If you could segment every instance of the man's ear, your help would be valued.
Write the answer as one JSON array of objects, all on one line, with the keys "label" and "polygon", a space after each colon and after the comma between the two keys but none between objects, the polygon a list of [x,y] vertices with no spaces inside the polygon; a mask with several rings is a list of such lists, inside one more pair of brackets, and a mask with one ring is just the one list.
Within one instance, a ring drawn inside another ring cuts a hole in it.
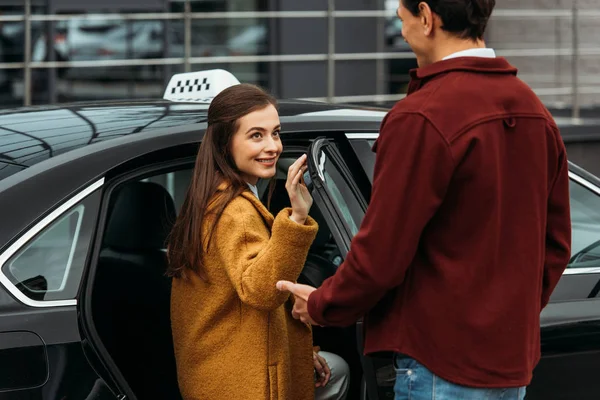
[{"label": "man's ear", "polygon": [[420,2],[418,8],[419,6],[419,12],[421,24],[422,24],[423,32],[427,37],[432,34],[434,27],[434,18],[435,16],[430,7],[426,2]]}]

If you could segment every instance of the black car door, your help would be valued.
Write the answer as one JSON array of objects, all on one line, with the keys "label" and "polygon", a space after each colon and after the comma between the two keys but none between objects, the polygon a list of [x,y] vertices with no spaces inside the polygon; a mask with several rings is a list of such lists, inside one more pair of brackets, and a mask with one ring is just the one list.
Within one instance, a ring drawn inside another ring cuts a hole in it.
[{"label": "black car door", "polygon": [[94,361],[87,341],[82,337],[78,321],[79,306],[77,297],[86,264],[88,251],[95,229],[100,197],[102,179],[72,196],[33,225],[0,253],[0,398],[8,400],[15,399],[84,399],[113,400],[117,398],[111,391]]},{"label": "black car door", "polygon": [[[339,148],[347,144],[323,138],[318,138],[309,146],[308,174],[305,178],[311,189],[315,203],[321,210],[325,219],[340,250],[343,259],[349,250],[351,239],[357,233],[367,206],[367,202],[355,180],[353,172],[349,167],[342,156]],[[357,341],[363,369],[364,386],[363,390],[367,393],[370,400],[388,398],[392,393],[395,372],[392,366],[390,358],[363,357],[363,334],[362,321],[357,321]]]}]

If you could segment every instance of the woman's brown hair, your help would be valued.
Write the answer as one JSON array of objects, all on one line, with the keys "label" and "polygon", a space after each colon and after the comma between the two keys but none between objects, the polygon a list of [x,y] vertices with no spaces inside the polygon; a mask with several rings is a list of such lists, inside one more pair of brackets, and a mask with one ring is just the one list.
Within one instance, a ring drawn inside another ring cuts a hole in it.
[{"label": "woman's brown hair", "polygon": [[[186,278],[189,271],[197,274],[206,281],[203,260],[203,253],[208,247],[216,225],[228,203],[248,188],[247,184],[241,176],[235,164],[231,151],[231,141],[239,126],[239,119],[255,111],[260,110],[270,105],[277,107],[277,102],[273,97],[257,86],[246,84],[238,84],[223,90],[212,101],[208,110],[208,125],[197,155],[193,176],[180,212],[171,231],[168,242],[168,253],[169,265],[167,271],[168,276],[179,278]],[[210,215],[212,219],[208,233],[203,231],[203,220]],[[223,183],[227,183],[227,188],[217,196],[218,188]]]}]

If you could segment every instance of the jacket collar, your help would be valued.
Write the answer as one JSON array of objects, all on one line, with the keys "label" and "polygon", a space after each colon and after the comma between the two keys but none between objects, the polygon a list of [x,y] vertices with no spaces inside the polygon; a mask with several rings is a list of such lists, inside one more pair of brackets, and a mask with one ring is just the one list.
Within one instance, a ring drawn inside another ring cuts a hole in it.
[{"label": "jacket collar", "polygon": [[[274,217],[262,202],[256,196],[248,186],[247,189],[240,195],[244,198],[248,200],[261,215],[265,221],[271,227],[274,221]],[[220,192],[225,191],[231,184],[227,182],[223,182],[218,186],[217,191]]]},{"label": "jacket collar", "polygon": [[274,217],[269,211],[263,203],[251,192],[249,188],[240,195],[249,201],[250,201],[256,210],[258,211],[269,226],[273,226],[272,225],[274,221]]},{"label": "jacket collar", "polygon": [[473,57],[459,57],[440,61],[424,67],[413,69],[409,72],[411,79],[408,90],[408,95],[420,89],[428,80],[445,73],[457,71],[493,74],[508,74],[517,75],[517,69],[508,63],[507,59],[500,57],[493,58]]}]

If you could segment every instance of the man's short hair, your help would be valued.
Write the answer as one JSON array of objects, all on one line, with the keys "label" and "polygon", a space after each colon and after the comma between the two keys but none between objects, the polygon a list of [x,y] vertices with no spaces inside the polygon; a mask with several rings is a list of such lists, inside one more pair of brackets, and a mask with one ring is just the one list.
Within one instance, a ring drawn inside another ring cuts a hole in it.
[{"label": "man's short hair", "polygon": [[495,4],[495,0],[402,0],[402,4],[415,16],[419,16],[419,4],[423,2],[428,4],[432,11],[441,17],[443,30],[454,34],[461,38],[465,39],[469,38],[475,40],[484,38],[483,37],[486,26]]}]

